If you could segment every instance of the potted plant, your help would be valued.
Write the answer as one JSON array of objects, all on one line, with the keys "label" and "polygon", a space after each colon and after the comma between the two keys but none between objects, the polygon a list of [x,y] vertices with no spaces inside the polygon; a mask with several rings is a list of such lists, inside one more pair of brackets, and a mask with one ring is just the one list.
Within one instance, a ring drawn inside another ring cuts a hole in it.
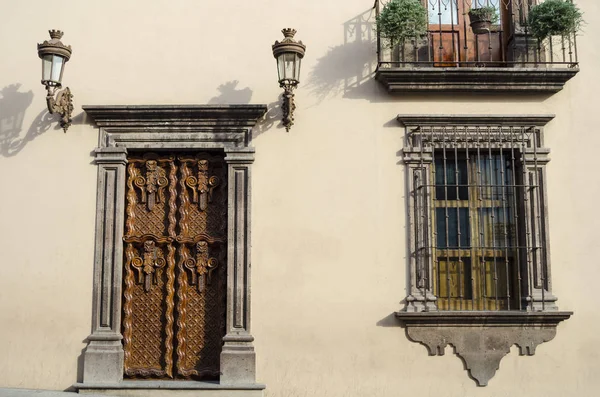
[{"label": "potted plant", "polygon": [[427,10],[422,4],[420,0],[392,0],[383,7],[381,12],[376,19],[376,27],[381,36],[390,40],[390,46],[397,44],[403,45],[406,38],[417,38],[423,35],[427,32]]},{"label": "potted plant", "polygon": [[529,32],[535,37],[541,40],[553,35],[567,35],[578,32],[584,22],[582,18],[582,13],[571,1],[555,0],[548,0],[532,7],[528,16],[528,24]]},{"label": "potted plant", "polygon": [[492,6],[484,6],[477,8],[473,8],[469,11],[469,15],[470,25],[472,29],[475,34],[479,34],[490,33],[491,25],[497,23],[499,19],[496,8]]}]

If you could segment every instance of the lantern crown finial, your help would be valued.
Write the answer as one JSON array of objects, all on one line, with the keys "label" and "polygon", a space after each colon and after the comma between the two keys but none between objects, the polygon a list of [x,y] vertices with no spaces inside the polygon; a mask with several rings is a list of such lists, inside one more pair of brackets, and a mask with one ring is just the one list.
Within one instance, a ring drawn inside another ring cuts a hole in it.
[{"label": "lantern crown finial", "polygon": [[293,38],[297,31],[295,29],[291,28],[284,28],[286,29],[282,29],[281,33],[282,32],[285,38]]},{"label": "lantern crown finial", "polygon": [[51,39],[56,40],[60,40],[64,34],[65,33],[59,30],[49,30],[49,32]]}]

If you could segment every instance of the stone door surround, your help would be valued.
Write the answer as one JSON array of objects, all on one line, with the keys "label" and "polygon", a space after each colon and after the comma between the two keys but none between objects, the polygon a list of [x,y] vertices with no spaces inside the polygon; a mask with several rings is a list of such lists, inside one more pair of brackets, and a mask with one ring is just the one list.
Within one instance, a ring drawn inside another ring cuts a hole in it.
[{"label": "stone door surround", "polygon": [[[83,106],[84,110],[100,128],[98,148],[94,150],[98,173],[96,231],[94,266],[92,328],[84,354],[83,382],[75,385],[80,392],[118,394],[122,391],[131,395],[134,390],[148,394],[149,389],[206,390],[208,394],[247,395],[260,396],[265,386],[255,383],[255,355],[250,324],[250,227],[251,165],[254,159],[254,150],[250,145],[250,130],[267,110],[266,105],[144,105],[140,106]],[[123,350],[121,329],[123,254],[127,152],[133,150],[151,151],[156,150],[214,151],[223,153],[228,176],[227,263],[227,294],[226,329],[221,356],[220,379],[219,384],[188,381],[147,381],[123,380]]]}]

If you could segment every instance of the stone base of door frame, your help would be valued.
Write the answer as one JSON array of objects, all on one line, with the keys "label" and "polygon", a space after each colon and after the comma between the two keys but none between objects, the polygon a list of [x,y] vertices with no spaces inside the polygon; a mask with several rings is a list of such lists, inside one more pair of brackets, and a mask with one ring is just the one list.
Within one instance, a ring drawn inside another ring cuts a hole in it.
[{"label": "stone base of door frame", "polygon": [[225,385],[214,382],[182,381],[177,381],[129,380],[112,384],[110,383],[101,383],[97,384],[91,383],[79,383],[74,385],[80,394],[132,397],[142,396],[146,397],[161,396],[188,397],[263,397],[263,391],[266,385],[256,383],[248,384]]}]

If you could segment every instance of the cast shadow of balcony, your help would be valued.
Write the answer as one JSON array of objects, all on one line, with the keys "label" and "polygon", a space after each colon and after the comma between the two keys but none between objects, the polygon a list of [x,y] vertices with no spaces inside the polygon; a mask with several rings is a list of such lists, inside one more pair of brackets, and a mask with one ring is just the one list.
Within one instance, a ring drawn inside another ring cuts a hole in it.
[{"label": "cast shadow of balcony", "polygon": [[329,97],[340,96],[351,98],[366,96],[372,96],[371,92],[374,86],[373,77],[377,64],[376,51],[376,36],[374,28],[374,10],[369,9],[343,23],[343,33],[344,39],[343,44],[329,48],[328,52],[318,60],[316,64],[309,74],[307,81],[307,86],[311,93],[317,97],[318,103]]}]

